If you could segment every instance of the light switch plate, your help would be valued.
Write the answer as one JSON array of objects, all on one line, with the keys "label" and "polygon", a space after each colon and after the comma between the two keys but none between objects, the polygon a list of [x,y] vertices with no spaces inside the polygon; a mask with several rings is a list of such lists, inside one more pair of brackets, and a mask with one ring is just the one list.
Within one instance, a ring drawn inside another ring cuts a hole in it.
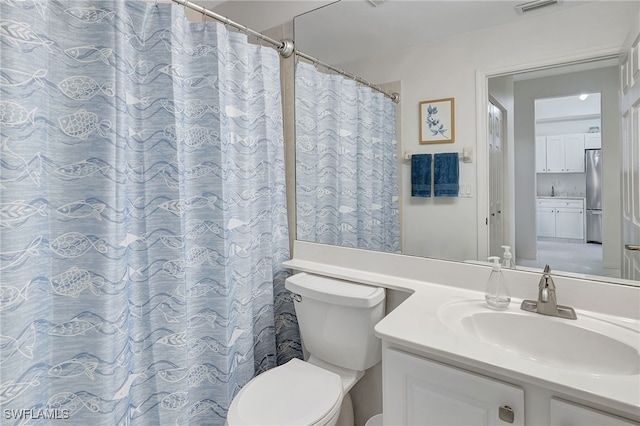
[{"label": "light switch plate", "polygon": [[471,184],[465,183],[461,183],[459,186],[459,197],[462,198],[473,198],[473,185]]}]

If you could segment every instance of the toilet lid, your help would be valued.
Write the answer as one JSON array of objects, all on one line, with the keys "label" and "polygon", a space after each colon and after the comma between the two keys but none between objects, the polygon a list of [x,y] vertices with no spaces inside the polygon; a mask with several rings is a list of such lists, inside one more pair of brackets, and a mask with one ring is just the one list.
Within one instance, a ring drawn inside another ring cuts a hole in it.
[{"label": "toilet lid", "polygon": [[315,425],[342,403],[342,381],[339,375],[302,361],[298,359],[293,359],[287,363],[268,371],[256,377],[243,387],[234,399],[229,409],[227,422],[231,425],[265,425],[284,426],[293,425]]}]

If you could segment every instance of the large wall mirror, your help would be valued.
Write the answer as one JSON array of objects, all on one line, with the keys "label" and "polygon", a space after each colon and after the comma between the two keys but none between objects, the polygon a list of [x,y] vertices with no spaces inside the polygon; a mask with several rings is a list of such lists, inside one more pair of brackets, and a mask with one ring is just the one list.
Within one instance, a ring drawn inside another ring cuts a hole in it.
[{"label": "large wall mirror", "polygon": [[[640,4],[626,1],[567,1],[522,13],[516,9],[522,1],[404,1],[342,0],[294,18],[296,49],[402,96],[399,104],[392,106],[374,96],[360,98],[335,87],[340,76],[316,63],[299,59],[296,68],[296,130],[298,214],[335,216],[366,207],[388,212],[371,220],[375,223],[394,223],[393,212],[397,214],[398,231],[382,227],[373,233],[386,243],[373,249],[458,261],[485,261],[489,255],[503,255],[503,245],[510,246],[519,267],[540,268],[547,262],[557,274],[586,275],[608,282],[637,285],[640,271],[624,270],[623,197],[640,197],[638,185],[623,185],[622,120],[619,106],[625,83],[621,54],[640,15]],[[340,153],[355,152],[348,146],[327,147],[327,134],[335,141],[354,130],[346,127],[315,127],[351,113],[342,107],[309,117],[307,109],[324,103],[326,97],[336,97],[349,104],[358,103],[394,117],[393,126],[382,123],[369,153],[355,153],[347,164]],[[317,198],[336,190],[339,181],[333,179],[324,189],[327,168],[309,172],[308,160],[302,160],[310,150],[331,150],[338,169],[355,178],[361,173],[379,189],[356,185],[344,191],[385,194],[382,202],[371,200],[336,206],[332,211],[317,211],[306,201],[310,194]],[[414,155],[458,154],[457,197],[412,196]],[[445,143],[421,143],[420,122],[426,116],[419,108],[420,102],[453,98],[455,139]],[[309,73],[319,71],[333,88],[324,97],[310,102],[307,91],[321,91]],[[317,242],[313,226],[298,220],[297,239]],[[384,131],[396,133],[388,147],[383,148]],[[381,160],[376,166],[361,160],[367,156]],[[592,186],[597,184],[599,201],[594,203]],[[356,246],[336,239],[327,243]]]}]

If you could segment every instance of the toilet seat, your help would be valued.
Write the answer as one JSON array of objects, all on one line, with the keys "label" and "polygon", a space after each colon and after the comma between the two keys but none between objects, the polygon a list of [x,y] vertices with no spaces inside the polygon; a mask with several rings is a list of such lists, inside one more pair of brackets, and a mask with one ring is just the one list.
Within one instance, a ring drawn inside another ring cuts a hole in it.
[{"label": "toilet seat", "polygon": [[227,423],[232,426],[241,425],[271,425],[275,426],[324,425],[339,412],[343,398],[342,381],[340,376],[334,373],[297,359],[293,359],[287,363],[270,370],[254,378],[242,388],[233,400],[228,412]]}]

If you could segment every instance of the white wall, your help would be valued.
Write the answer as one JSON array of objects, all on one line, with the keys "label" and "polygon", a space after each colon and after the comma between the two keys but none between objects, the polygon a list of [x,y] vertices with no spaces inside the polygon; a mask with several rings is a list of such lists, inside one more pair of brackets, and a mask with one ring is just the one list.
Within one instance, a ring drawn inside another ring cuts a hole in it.
[{"label": "white wall", "polygon": [[553,194],[557,197],[584,197],[587,191],[587,173],[538,173],[536,177],[536,195],[544,197],[551,197],[551,187],[553,184]]},{"label": "white wall", "polygon": [[538,173],[536,177],[537,181],[536,188],[536,196],[551,196],[551,187],[554,186],[554,196],[559,197],[585,197],[586,191],[586,173]]},{"label": "white wall", "polygon": [[[402,81],[402,149],[417,152],[436,152],[461,151],[464,146],[476,147],[476,117],[475,80],[477,70],[490,70],[514,66],[525,67],[533,61],[554,58],[559,63],[573,55],[621,46],[638,8],[637,2],[607,2],[591,3],[554,14],[531,18],[523,17],[521,22],[466,34],[346,64],[340,64],[343,68],[374,82]],[[453,259],[475,259],[477,255],[477,207],[475,198],[433,199],[416,199],[409,196],[409,166],[405,165],[402,171],[404,203],[403,208],[406,253]],[[418,103],[424,100],[455,97],[456,142],[452,144],[418,145]],[[478,171],[475,163],[460,165],[460,183],[475,183]]]}]

